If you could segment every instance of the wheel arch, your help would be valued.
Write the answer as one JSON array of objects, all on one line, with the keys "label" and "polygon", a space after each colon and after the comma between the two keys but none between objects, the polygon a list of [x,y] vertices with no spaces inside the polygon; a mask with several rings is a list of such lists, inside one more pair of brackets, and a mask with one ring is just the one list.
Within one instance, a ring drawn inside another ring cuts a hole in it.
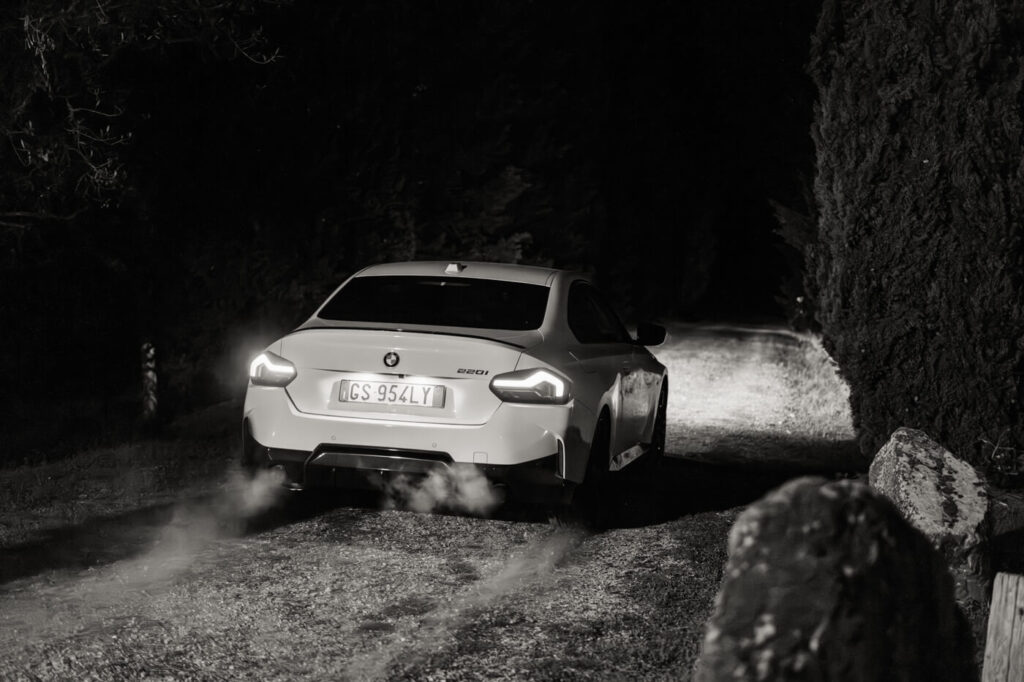
[{"label": "wheel arch", "polygon": [[658,398],[653,410],[649,413],[647,422],[644,426],[642,437],[644,443],[650,442],[655,428],[659,413],[663,408],[663,404],[667,408],[669,384],[669,377],[666,371],[662,375],[658,391]]},{"label": "wheel arch", "polygon": [[606,441],[606,456],[610,461],[611,453],[611,442],[613,427],[613,423],[610,406],[606,405],[602,407],[595,420],[587,450],[586,466],[589,470],[590,463],[590,459],[594,454],[593,450],[595,442],[598,436],[599,430],[603,428],[607,430],[605,437]]},{"label": "wheel arch", "polygon": [[575,408],[573,417],[565,437],[566,461],[565,480],[578,484],[583,480],[588,463],[594,436],[601,421],[611,422],[611,407],[605,404],[601,406],[596,412],[583,405],[578,403]]}]

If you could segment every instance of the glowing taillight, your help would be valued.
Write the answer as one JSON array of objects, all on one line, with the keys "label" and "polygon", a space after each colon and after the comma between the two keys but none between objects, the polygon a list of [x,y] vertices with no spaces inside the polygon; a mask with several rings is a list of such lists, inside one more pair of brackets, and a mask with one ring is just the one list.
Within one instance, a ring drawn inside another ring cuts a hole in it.
[{"label": "glowing taillight", "polygon": [[295,366],[288,360],[268,351],[264,351],[254,359],[250,365],[250,379],[254,385],[283,387],[292,381],[298,373]]},{"label": "glowing taillight", "polygon": [[529,369],[498,375],[490,381],[490,390],[502,400],[508,402],[548,404],[566,404],[571,398],[571,393],[569,380],[550,370],[542,369]]}]

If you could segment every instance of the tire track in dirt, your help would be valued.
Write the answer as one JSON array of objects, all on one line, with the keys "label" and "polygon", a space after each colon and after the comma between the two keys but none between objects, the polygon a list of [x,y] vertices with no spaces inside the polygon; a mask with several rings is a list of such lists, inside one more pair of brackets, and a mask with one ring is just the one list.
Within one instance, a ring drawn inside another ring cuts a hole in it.
[{"label": "tire track in dirt", "polygon": [[538,596],[551,587],[554,570],[569,557],[586,536],[583,531],[559,529],[532,541],[529,545],[514,552],[496,572],[466,588],[447,605],[425,613],[419,621],[395,632],[383,646],[355,657],[342,673],[346,679],[359,680],[387,679],[393,676],[393,669],[400,661],[401,667],[415,667],[427,657],[452,641],[458,629],[470,623],[479,616],[479,612],[497,600],[513,592],[526,591]]}]

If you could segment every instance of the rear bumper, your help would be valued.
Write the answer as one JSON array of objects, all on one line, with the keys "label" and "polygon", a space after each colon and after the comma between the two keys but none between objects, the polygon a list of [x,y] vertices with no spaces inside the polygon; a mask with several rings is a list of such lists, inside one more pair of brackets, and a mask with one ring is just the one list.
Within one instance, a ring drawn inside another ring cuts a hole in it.
[{"label": "rear bumper", "polygon": [[[313,414],[299,411],[282,388],[250,387],[246,395],[244,417],[255,440],[269,448],[312,453],[318,449],[329,449],[342,446],[364,448],[389,448],[408,451],[443,453],[454,463],[465,463],[479,465],[512,465],[525,464],[564,450],[573,410],[573,405],[527,405],[503,403],[482,424],[455,424],[439,420],[410,421],[406,420]],[[575,447],[569,456],[577,456]]]},{"label": "rear bumper", "polygon": [[564,470],[564,449],[546,456],[512,465],[476,464],[455,461],[448,453],[441,452],[353,445],[321,444],[311,451],[274,448],[263,445],[253,435],[250,423],[246,421],[244,427],[243,463],[250,469],[259,469],[278,467],[285,472],[287,486],[296,490],[310,488],[323,489],[328,488],[386,490],[390,480],[397,476],[424,477],[434,472],[448,472],[458,467],[475,467],[491,484],[503,489],[505,499],[531,503],[566,504],[571,498],[574,484],[565,480],[560,473]]}]

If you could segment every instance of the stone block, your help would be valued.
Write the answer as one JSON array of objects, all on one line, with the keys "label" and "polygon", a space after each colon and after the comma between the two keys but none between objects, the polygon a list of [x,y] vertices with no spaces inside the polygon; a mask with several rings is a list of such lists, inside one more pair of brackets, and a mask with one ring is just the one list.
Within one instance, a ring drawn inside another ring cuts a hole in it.
[{"label": "stone block", "polygon": [[971,632],[953,597],[953,582],[944,560],[924,535],[908,523],[888,500],[863,483],[806,478],[787,483],[743,512],[729,534],[729,559],[694,674],[698,682],[729,680],[805,680],[917,682],[921,680],[977,680]]}]

